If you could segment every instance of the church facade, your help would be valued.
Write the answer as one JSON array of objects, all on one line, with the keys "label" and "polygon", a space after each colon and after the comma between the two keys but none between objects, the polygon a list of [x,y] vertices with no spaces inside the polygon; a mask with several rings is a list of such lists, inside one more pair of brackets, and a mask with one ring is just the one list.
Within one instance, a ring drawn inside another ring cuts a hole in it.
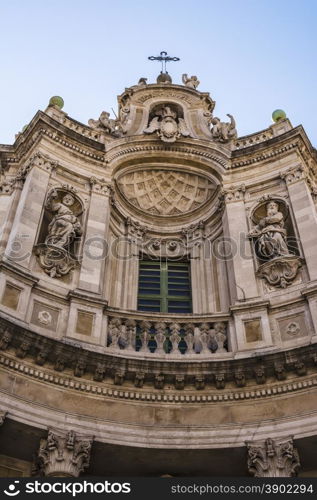
[{"label": "church facade", "polygon": [[118,118],[104,111],[85,125],[66,115],[61,97],[52,98],[45,112],[39,111],[11,145],[1,145],[0,210],[0,476],[277,476],[316,476],[317,410],[317,155],[301,125],[294,127],[280,109],[273,114],[274,123],[265,130],[239,138],[232,114],[224,122],[214,114],[215,103],[208,93],[200,91],[198,77],[183,75],[182,84],[174,84],[167,73],[161,73],[154,84],[144,78],[118,96]]}]

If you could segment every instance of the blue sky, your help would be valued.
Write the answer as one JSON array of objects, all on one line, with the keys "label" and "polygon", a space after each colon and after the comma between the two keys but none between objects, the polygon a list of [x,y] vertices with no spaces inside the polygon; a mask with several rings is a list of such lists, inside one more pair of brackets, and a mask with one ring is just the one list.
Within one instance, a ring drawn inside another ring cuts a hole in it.
[{"label": "blue sky", "polygon": [[182,73],[196,74],[201,82],[199,90],[208,91],[216,102],[215,115],[225,118],[226,113],[232,113],[236,119],[239,136],[252,133],[271,125],[271,112],[278,107],[285,110],[293,125],[303,125],[313,145],[317,147],[317,66],[316,61],[317,43],[317,0],[311,0],[235,0],[162,0],[155,2],[140,0],[63,0],[26,0],[0,0],[1,77],[0,82],[1,109],[0,118],[0,143],[9,144],[14,142],[14,135],[31,120],[38,109],[44,110],[51,95],[61,95],[65,102],[64,110],[72,117],[86,124],[89,118],[97,118],[102,110],[117,109],[116,96],[143,76],[152,84],[160,70],[158,63],[148,61],[147,57],[165,50],[171,55],[180,57],[182,61],[169,64],[168,69],[175,83],[180,83]]}]

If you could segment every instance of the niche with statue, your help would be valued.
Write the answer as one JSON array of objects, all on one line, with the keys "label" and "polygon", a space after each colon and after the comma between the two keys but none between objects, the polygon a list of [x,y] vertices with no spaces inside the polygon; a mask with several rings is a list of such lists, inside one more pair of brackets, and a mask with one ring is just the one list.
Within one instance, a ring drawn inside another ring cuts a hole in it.
[{"label": "niche with statue", "polygon": [[270,286],[284,288],[294,282],[302,263],[294,230],[287,203],[282,199],[275,198],[268,195],[254,209],[251,214],[251,229],[248,236],[253,240],[255,252],[259,263],[257,275],[267,281]]},{"label": "niche with statue", "polygon": [[52,278],[60,278],[70,273],[79,263],[78,258],[80,241],[82,233],[82,218],[84,209],[82,202],[75,192],[69,188],[60,187],[56,187],[49,192],[46,199],[44,213],[38,240],[35,250],[39,263],[43,270]]}]

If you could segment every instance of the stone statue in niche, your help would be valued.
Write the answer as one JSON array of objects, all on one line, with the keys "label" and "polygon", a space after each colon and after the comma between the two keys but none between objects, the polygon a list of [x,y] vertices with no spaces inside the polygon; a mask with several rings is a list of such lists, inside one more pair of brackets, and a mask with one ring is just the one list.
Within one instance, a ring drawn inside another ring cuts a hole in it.
[{"label": "stone statue in niche", "polygon": [[47,232],[44,243],[38,244],[35,248],[35,252],[41,266],[47,274],[54,278],[58,278],[68,274],[78,263],[77,259],[72,255],[72,245],[75,239],[80,237],[82,233],[82,227],[79,218],[82,212],[82,205],[74,195],[60,188],[56,188],[49,192],[45,206],[46,211],[51,220],[47,227]]},{"label": "stone statue in niche", "polygon": [[[253,217],[258,222],[249,233],[249,237],[255,240],[255,247],[257,255],[264,263],[260,265],[256,275],[265,279],[272,286],[284,288],[293,282],[301,265],[301,259],[297,256],[289,251],[287,244],[287,232],[285,228],[285,219],[287,212],[285,204],[272,200],[265,205],[261,204],[254,213]],[[265,207],[265,213],[262,212]]]},{"label": "stone statue in niche", "polygon": [[249,236],[257,239],[257,253],[262,259],[267,260],[277,257],[291,255],[287,247],[286,238],[287,234],[284,225],[285,225],[283,213],[279,209],[278,203],[274,201],[269,201],[266,206],[266,216],[260,219],[257,225],[250,231]]},{"label": "stone statue in niche", "polygon": [[187,74],[183,74],[182,77],[182,81],[184,85],[190,88],[196,89],[200,83],[200,82],[197,77],[197,76],[194,75],[190,77],[189,78]]},{"label": "stone statue in niche", "polygon": [[219,142],[226,143],[233,139],[237,137],[236,123],[232,115],[228,114],[226,115],[230,118],[230,122],[223,122],[217,117],[211,117],[207,120],[214,125],[211,130],[212,136],[214,140]]},{"label": "stone statue in niche", "polygon": [[179,117],[177,111],[173,109],[170,105],[165,105],[160,109],[155,112],[155,116],[151,119],[149,125],[144,131],[145,134],[151,134],[156,131],[161,140],[165,142],[175,142],[179,137],[184,136],[186,137],[190,135],[190,133],[183,118]]},{"label": "stone statue in niche", "polygon": [[50,212],[54,214],[53,218],[48,227],[48,234],[45,240],[45,244],[69,249],[70,245],[76,236],[80,236],[82,233],[82,228],[77,216],[74,213],[71,207],[75,204],[75,200],[72,194],[68,193],[63,197],[61,201],[57,201],[59,196],[56,190],[53,190],[48,197],[46,207]]}]

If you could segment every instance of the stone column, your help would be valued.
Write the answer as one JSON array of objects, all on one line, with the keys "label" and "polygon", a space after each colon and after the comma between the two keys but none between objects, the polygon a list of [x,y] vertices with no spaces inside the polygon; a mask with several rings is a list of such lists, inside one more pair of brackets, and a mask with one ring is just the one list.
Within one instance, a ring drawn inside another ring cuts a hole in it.
[{"label": "stone column", "polygon": [[104,265],[108,252],[108,234],[110,214],[110,199],[111,189],[104,179],[90,178],[91,188],[91,196],[86,230],[85,243],[83,249],[83,257],[82,261],[78,288],[96,294],[100,294],[102,290],[102,282]]},{"label": "stone column", "polygon": [[290,202],[292,206],[295,220],[309,275],[311,281],[317,279],[317,217],[316,210],[306,178],[308,175],[304,166],[300,165],[291,168],[280,174],[287,186],[289,195]]},{"label": "stone column", "polygon": [[33,473],[33,475],[40,475],[58,477],[78,477],[89,465],[91,448],[93,439],[93,436],[82,436],[78,435],[73,431],[59,431],[49,430],[47,438],[41,440],[37,458]]},{"label": "stone column", "polygon": [[6,415],[7,412],[6,412],[2,410],[0,410],[0,426],[2,426],[4,422]]},{"label": "stone column", "polygon": [[119,269],[122,269],[122,285],[120,299],[121,307],[125,309],[137,309],[138,284],[140,251],[142,247],[143,238],[145,237],[147,229],[136,221],[129,218],[127,218],[125,223],[126,225],[126,234],[120,251],[118,254],[117,258],[123,259],[122,266],[119,265]]},{"label": "stone column", "polygon": [[[250,299],[259,296],[255,275],[254,262],[253,263],[251,244],[247,236],[248,232],[244,201],[245,185],[234,187],[230,187],[223,190],[223,196],[225,203],[225,208],[223,216],[224,242],[225,259],[227,264],[229,282],[232,301]],[[217,258],[222,258],[220,249]]]},{"label": "stone column", "polygon": [[20,171],[17,180],[25,180],[23,188],[16,208],[15,215],[5,252],[5,258],[13,263],[28,269],[30,264],[32,253],[36,238],[41,217],[50,176],[52,169],[56,164],[48,158],[40,153],[36,153]]},{"label": "stone column", "polygon": [[248,470],[251,475],[257,477],[289,477],[296,476],[300,466],[299,456],[296,448],[294,448],[292,436],[287,436],[289,437],[273,439],[269,438],[261,441],[250,441],[246,442],[248,450]]}]

